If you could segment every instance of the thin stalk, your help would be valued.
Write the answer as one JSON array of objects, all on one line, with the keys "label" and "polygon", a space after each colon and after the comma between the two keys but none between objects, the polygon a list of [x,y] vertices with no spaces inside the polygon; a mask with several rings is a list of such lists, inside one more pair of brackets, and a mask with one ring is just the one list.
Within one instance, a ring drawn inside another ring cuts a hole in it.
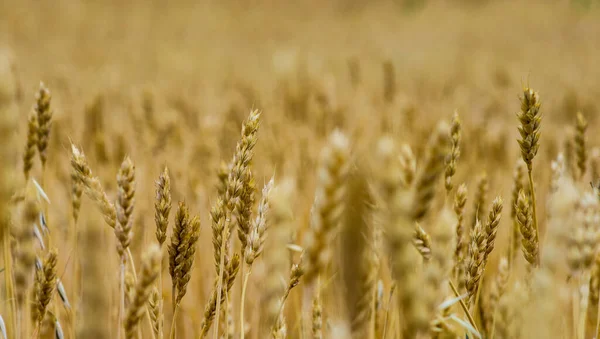
[{"label": "thin stalk", "polygon": [[177,312],[179,308],[179,303],[177,303],[176,305],[175,303],[173,314],[171,325],[169,338],[172,339],[176,338],[175,337],[175,330],[176,322]]},{"label": "thin stalk", "polygon": [[37,322],[31,337],[33,339],[39,338],[39,332],[41,321],[39,322]]},{"label": "thin stalk", "polygon": [[484,273],[485,273],[485,269],[484,267],[484,272],[482,272],[482,276],[479,281],[476,293],[475,302],[473,306],[473,313],[477,315],[480,312],[477,312],[479,305],[480,293],[482,285]]},{"label": "thin stalk", "polygon": [[240,312],[240,339],[244,339],[245,335],[244,326],[244,312],[245,298],[247,287],[248,282],[251,274],[251,268],[250,266],[248,271],[245,275],[243,284],[242,289],[241,299]]},{"label": "thin stalk", "polygon": [[125,283],[124,279],[125,273],[125,265],[126,263],[124,258],[121,258],[120,270],[119,277],[119,283],[120,287],[119,294],[119,306],[117,322],[117,339],[121,339],[121,331],[123,318],[125,307]]},{"label": "thin stalk", "polygon": [[596,334],[594,338],[600,338],[600,297],[597,305],[598,309],[596,323],[596,328],[595,332]]},{"label": "thin stalk", "polygon": [[[539,240],[539,234],[537,217],[536,206],[536,198],[535,193],[534,184],[532,176],[532,172],[530,169],[528,172],[528,176],[530,188],[531,196],[532,211],[533,217],[533,224],[536,234],[536,240],[540,241]],[[539,254],[538,257],[535,261],[537,261],[537,265],[539,265]]]},{"label": "thin stalk", "polygon": [[490,337],[490,339],[494,339],[495,334],[495,330],[497,315],[497,308],[494,312],[493,316],[492,327]]},{"label": "thin stalk", "polygon": [[[4,267],[5,271],[4,274],[5,278],[6,298],[10,301],[11,311],[8,315],[9,319],[8,322],[12,325],[12,329],[9,329],[9,331],[18,332],[18,328],[17,319],[15,315],[17,314],[17,309],[16,302],[14,294],[13,276],[12,267],[12,259],[10,251],[9,237],[6,231],[3,237],[4,259]],[[16,337],[15,333],[12,334]]]},{"label": "thin stalk", "polygon": [[162,272],[162,266],[163,260],[161,259],[159,267],[160,271],[158,278],[159,300],[159,305],[158,303],[159,311],[159,319],[157,320],[159,323],[158,329],[159,329],[158,333],[158,337],[159,339],[163,339],[163,326],[161,326],[161,324],[164,312],[163,305],[163,293]]},{"label": "thin stalk", "polygon": [[[471,325],[479,332],[474,320],[469,311],[462,297],[459,301],[459,302]],[[454,293],[457,298],[460,298],[460,295],[458,291],[452,281],[449,280],[449,284]]]},{"label": "thin stalk", "polygon": [[377,290],[376,288],[372,290],[371,303],[371,313],[369,318],[368,329],[368,339],[375,339],[376,316],[375,311],[376,313],[376,304]]},{"label": "thin stalk", "polygon": [[508,270],[509,268],[508,275],[510,276],[514,262],[513,255],[514,257],[514,245],[513,247],[514,237],[515,222],[513,219],[513,227],[509,232],[509,237],[508,258],[508,264],[509,262]]},{"label": "thin stalk", "polygon": [[384,324],[383,329],[382,339],[385,339],[387,334],[387,331],[389,316],[391,305],[393,299],[394,291],[395,293],[395,288],[393,288],[390,292],[390,293],[386,309]]},{"label": "thin stalk", "polygon": [[577,339],[581,339],[579,336],[578,326],[579,320],[578,321],[579,316],[578,311],[579,313],[579,294],[577,291],[573,290],[571,294],[571,298],[572,298],[571,302],[572,330],[572,337]]},{"label": "thin stalk", "polygon": [[17,335],[16,338],[19,339],[22,337],[25,331],[25,326],[21,327],[23,318],[21,309],[20,308],[16,314],[16,320],[17,326],[15,330]]},{"label": "thin stalk", "polygon": [[79,305],[79,299],[78,301],[80,286],[80,267],[78,247],[78,239],[76,226],[76,222],[74,218],[70,218],[72,226],[71,228],[72,236],[72,253],[74,253],[72,258],[73,262],[73,269],[72,273],[73,289],[73,312],[69,312],[70,318],[70,328],[71,338],[76,338],[76,323],[77,309]]},{"label": "thin stalk", "polygon": [[581,286],[589,286],[590,275],[585,271],[578,279],[577,292],[578,290],[578,313],[579,323],[577,324],[578,328],[578,338],[585,339],[585,332],[587,321],[587,311],[589,306],[587,302],[581,303],[582,297]]},{"label": "thin stalk", "polygon": [[219,275],[217,283],[217,299],[215,319],[214,333],[213,338],[218,338],[220,314],[221,299],[222,295],[223,284],[224,264],[225,258],[226,244],[228,240],[227,232],[229,223],[229,217],[226,217],[225,225],[222,232],[223,232],[221,247],[220,263],[219,268]]}]

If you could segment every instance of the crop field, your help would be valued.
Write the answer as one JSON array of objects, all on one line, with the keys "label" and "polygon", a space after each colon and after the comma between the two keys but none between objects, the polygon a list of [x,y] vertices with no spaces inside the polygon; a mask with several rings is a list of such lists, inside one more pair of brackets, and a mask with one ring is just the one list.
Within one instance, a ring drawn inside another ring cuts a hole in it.
[{"label": "crop field", "polygon": [[225,1],[3,0],[0,9],[0,339],[72,338],[411,339],[600,338],[600,1],[437,0]]}]

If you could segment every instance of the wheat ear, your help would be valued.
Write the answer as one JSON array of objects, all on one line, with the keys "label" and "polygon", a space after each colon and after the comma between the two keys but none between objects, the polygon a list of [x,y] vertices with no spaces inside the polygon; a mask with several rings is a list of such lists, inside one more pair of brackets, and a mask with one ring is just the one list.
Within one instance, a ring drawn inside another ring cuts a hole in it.
[{"label": "wheat ear", "polygon": [[412,206],[411,196],[410,192],[403,188],[399,162],[396,156],[397,149],[392,139],[387,136],[379,141],[377,149],[377,177],[380,217],[387,232],[387,241],[393,264],[391,268],[399,283],[404,288],[397,290],[398,304],[405,319],[402,330],[403,336],[409,338],[416,337],[417,333],[428,331],[428,320],[426,305],[414,296],[422,285],[422,279],[421,272],[414,269],[414,264],[419,260],[418,255],[411,243],[414,229],[414,220],[411,216],[410,206]]},{"label": "wheat ear", "polygon": [[454,256],[454,281],[458,281],[460,291],[466,286],[465,275],[465,267],[464,263],[467,252],[467,246],[465,245],[467,241],[464,228],[464,211],[467,199],[467,186],[463,183],[458,188],[455,195],[454,204],[454,210],[457,220],[455,230],[456,234]]},{"label": "wheat ear", "polygon": [[271,234],[265,246],[270,250],[270,255],[265,257],[266,271],[267,271],[261,302],[264,306],[261,311],[265,326],[262,332],[262,336],[265,337],[271,332],[279,333],[280,329],[276,328],[280,319],[280,311],[283,303],[282,296],[285,291],[285,286],[280,282],[287,274],[289,268],[288,251],[286,247],[290,234],[294,227],[292,203],[295,190],[295,185],[291,179],[285,178],[281,183],[272,188],[269,193],[270,207],[269,222],[271,225]]},{"label": "wheat ear", "polygon": [[[135,190],[135,171],[134,166],[129,157],[126,157],[119,170],[117,176],[117,181],[118,191],[116,209],[116,223],[114,231],[117,239],[117,250],[120,260],[120,280],[121,284],[119,316],[118,317],[120,323],[125,311],[125,268],[127,261],[127,250],[130,244],[133,235],[132,230],[133,223],[132,216],[134,204]],[[120,324],[117,335],[118,337],[120,333]]]},{"label": "wheat ear", "polygon": [[588,152],[587,150],[586,131],[588,126],[588,122],[582,113],[578,111],[577,115],[575,139],[575,153],[577,161],[576,160],[578,171],[578,178],[582,178],[585,176],[587,167]]},{"label": "wheat ear", "polygon": [[521,237],[519,225],[517,218],[517,204],[519,192],[524,189],[525,168],[522,162],[518,160],[513,173],[513,184],[511,196],[511,218],[512,226],[510,234],[509,254],[508,259],[510,268],[512,269],[517,254],[520,248],[520,241]]},{"label": "wheat ear", "polygon": [[72,145],[72,151],[71,164],[73,172],[72,173],[85,188],[85,191],[93,201],[95,201],[101,212],[107,225],[114,229],[117,222],[117,214],[114,204],[109,199],[98,178],[93,176],[84,154],[74,145]]},{"label": "wheat ear", "polygon": [[341,132],[336,131],[330,136],[328,144],[321,152],[321,164],[318,170],[318,181],[313,208],[313,214],[310,231],[306,241],[306,249],[304,261],[305,267],[305,282],[310,285],[324,270],[328,263],[328,257],[327,253],[330,249],[332,239],[341,220],[344,207],[344,197],[347,186],[346,180],[349,172],[349,141]]},{"label": "wheat ear", "polygon": [[516,210],[517,212],[517,219],[522,237],[522,246],[524,257],[531,267],[539,266],[539,248],[537,235],[532,223],[532,214],[531,203],[523,191],[521,190],[518,197]]},{"label": "wheat ear", "polygon": [[492,206],[485,226],[486,242],[486,248],[484,258],[484,266],[493,250],[495,245],[495,241],[497,233],[503,207],[503,201],[501,197],[496,197],[492,204]]},{"label": "wheat ear", "polygon": [[456,164],[460,156],[460,148],[461,136],[462,132],[461,123],[457,112],[455,112],[453,118],[452,123],[450,129],[451,149],[450,154],[446,157],[445,178],[445,189],[448,196],[452,190],[454,186],[452,179],[456,172]]},{"label": "wheat ear", "polygon": [[47,157],[47,150],[49,139],[53,113],[50,106],[51,102],[51,94],[47,87],[42,83],[40,83],[40,88],[37,94],[34,109],[37,115],[38,127],[38,134],[37,143],[39,155],[42,164],[42,168],[45,168]]},{"label": "wheat ear", "polygon": [[478,291],[479,283],[484,271],[484,256],[486,252],[486,235],[482,225],[478,220],[471,232],[471,239],[468,251],[467,276],[466,287],[468,294],[467,305],[471,305]]},{"label": "wheat ear", "polygon": [[[171,191],[170,177],[168,168],[166,166],[156,182],[155,213],[155,218],[156,230],[155,235],[162,253],[162,246],[166,240],[170,214],[172,206]],[[151,301],[156,302],[150,306],[153,323],[155,324],[155,335],[160,339],[163,337],[164,310],[163,303],[163,295],[162,268],[163,262],[161,259],[160,266],[160,272],[157,283],[157,295],[152,294]]]},{"label": "wheat ear", "polygon": [[42,265],[42,269],[36,271],[36,287],[34,295],[34,302],[35,308],[32,316],[36,328],[39,329],[46,314],[47,309],[57,285],[57,253],[56,249],[52,249],[47,255]]},{"label": "wheat ear", "polygon": [[[240,258],[238,254],[234,254],[224,271],[223,280],[221,283],[215,280],[214,288],[207,304],[205,308],[203,320],[201,324],[201,333],[200,337],[203,338],[207,335],[215,319],[218,305],[222,305],[225,301],[225,295],[232,287],[239,269],[240,262]],[[218,289],[222,287],[225,289],[224,293],[218,293]],[[219,294],[221,298],[219,302],[217,302]]]},{"label": "wheat ear", "polygon": [[128,308],[124,324],[126,338],[135,338],[140,321],[145,311],[145,306],[149,299],[152,291],[152,287],[160,274],[160,267],[161,255],[160,248],[156,245],[150,245],[146,252],[142,263],[142,267],[139,278],[136,285],[133,299]]},{"label": "wheat ear", "polygon": [[429,140],[424,164],[417,176],[413,185],[414,193],[414,197],[412,201],[411,216],[414,220],[419,221],[426,215],[432,203],[435,193],[436,186],[438,179],[442,174],[444,170],[445,159],[449,151],[450,145],[450,141],[448,137],[448,126],[442,122],[437,126]]},{"label": "wheat ear", "polygon": [[[231,232],[231,223],[230,218],[236,201],[242,193],[245,181],[251,179],[250,171],[250,167],[254,154],[254,150],[257,140],[258,130],[260,126],[260,112],[254,109],[242,126],[241,139],[238,141],[226,182],[224,184],[223,192],[217,200],[216,204],[211,211],[212,222],[213,242],[215,262],[215,267],[218,275],[216,292],[217,294],[215,300],[221,300],[223,292],[227,293],[228,289],[223,288],[223,276],[229,259],[226,252]],[[216,302],[216,323],[219,324],[221,302]],[[218,337],[218,326],[215,326],[214,337]]]},{"label": "wheat ear", "polygon": [[521,110],[517,115],[520,125],[518,128],[521,138],[518,142],[520,146],[521,153],[523,160],[527,166],[530,190],[531,202],[532,226],[535,233],[535,238],[539,240],[539,234],[536,209],[536,200],[535,189],[532,174],[533,164],[533,160],[537,154],[540,144],[539,140],[540,134],[541,121],[542,117],[540,111],[541,104],[537,93],[528,87],[523,90],[523,96],[520,98],[521,102]]},{"label": "wheat ear", "polygon": [[417,250],[421,255],[425,261],[429,260],[431,256],[431,239],[429,234],[421,227],[419,223],[415,223],[415,230],[413,238],[413,243]]},{"label": "wheat ear", "polygon": [[35,155],[38,143],[38,130],[39,128],[37,118],[37,114],[33,110],[28,119],[27,140],[26,145],[23,156],[23,172],[26,179],[29,179],[30,172],[33,166],[33,162]]}]

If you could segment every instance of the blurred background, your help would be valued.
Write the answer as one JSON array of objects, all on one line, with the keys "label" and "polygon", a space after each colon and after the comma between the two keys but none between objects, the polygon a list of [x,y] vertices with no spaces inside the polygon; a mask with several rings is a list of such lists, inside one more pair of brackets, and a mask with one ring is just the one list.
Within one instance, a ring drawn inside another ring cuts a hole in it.
[{"label": "blurred background", "polygon": [[[48,218],[61,232],[68,233],[69,217],[70,141],[81,147],[110,197],[115,197],[115,175],[124,155],[130,155],[136,165],[137,191],[133,247],[137,261],[142,248],[154,238],[153,216],[154,182],[165,164],[171,168],[174,202],[185,199],[205,225],[200,241],[204,254],[196,266],[181,322],[189,324],[201,319],[202,305],[210,291],[212,279],[195,279],[212,275],[208,211],[214,199],[219,164],[231,158],[242,122],[253,107],[263,112],[254,165],[259,190],[272,174],[297,178],[299,234],[307,228],[319,150],[332,129],[339,128],[349,135],[358,164],[383,133],[390,133],[400,142],[408,142],[421,160],[426,139],[438,119],[450,120],[455,109],[463,121],[462,155],[455,183],[467,182],[474,190],[474,174],[488,173],[491,195],[509,196],[512,168],[519,157],[516,114],[523,85],[529,85],[540,93],[544,119],[537,180],[542,198],[550,179],[549,162],[571,140],[576,112],[581,110],[592,126],[598,120],[600,89],[600,1],[571,1],[363,0],[133,1],[0,0],[0,98],[14,96],[18,120],[17,151],[25,144],[28,118],[41,80],[52,91],[53,122],[44,187],[53,202]],[[102,219],[89,201],[83,203],[81,224]],[[260,275],[258,267],[249,290],[259,290]],[[62,268],[71,254],[68,247],[60,250]],[[590,145],[598,145],[598,134],[589,133]],[[117,259],[115,252],[110,264],[116,276]],[[112,234],[103,239],[114,249]],[[109,276],[106,283],[115,286],[115,276]],[[63,278],[70,291],[70,273]],[[249,300],[249,307],[258,307],[259,301]],[[38,164],[33,176],[41,176]],[[505,242],[507,233],[498,236]]]}]

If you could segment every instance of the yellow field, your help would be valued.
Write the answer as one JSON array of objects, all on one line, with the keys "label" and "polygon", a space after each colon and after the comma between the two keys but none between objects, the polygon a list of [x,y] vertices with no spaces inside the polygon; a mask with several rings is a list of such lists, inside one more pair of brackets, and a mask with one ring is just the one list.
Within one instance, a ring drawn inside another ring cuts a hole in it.
[{"label": "yellow field", "polygon": [[595,1],[439,1],[216,1],[22,1],[0,1],[0,237],[2,245],[0,269],[0,338],[200,338],[513,338],[595,338],[598,330],[600,283],[600,194],[600,137],[597,133],[600,89],[600,12]]}]

